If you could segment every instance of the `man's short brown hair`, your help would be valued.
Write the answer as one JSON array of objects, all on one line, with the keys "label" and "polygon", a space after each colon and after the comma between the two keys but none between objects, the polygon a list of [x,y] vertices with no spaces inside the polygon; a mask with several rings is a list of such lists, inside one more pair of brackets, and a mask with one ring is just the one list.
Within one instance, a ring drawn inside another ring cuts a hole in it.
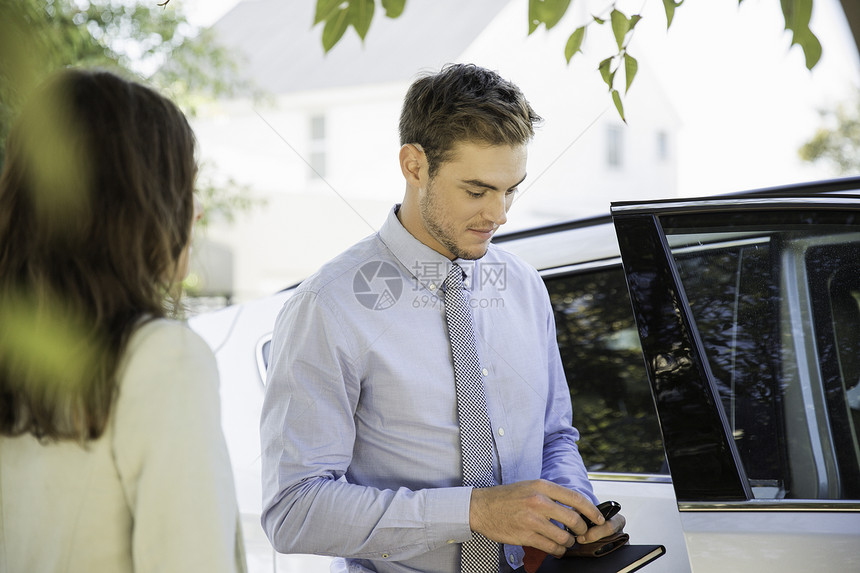
[{"label": "man's short brown hair", "polygon": [[491,145],[525,145],[534,136],[534,126],[542,120],[534,111],[519,88],[493,71],[471,64],[454,64],[446,66],[438,73],[421,77],[410,86],[403,103],[399,126],[401,144],[416,143],[422,146],[427,157],[431,179],[442,163],[450,159],[452,150],[457,143],[467,142]]}]

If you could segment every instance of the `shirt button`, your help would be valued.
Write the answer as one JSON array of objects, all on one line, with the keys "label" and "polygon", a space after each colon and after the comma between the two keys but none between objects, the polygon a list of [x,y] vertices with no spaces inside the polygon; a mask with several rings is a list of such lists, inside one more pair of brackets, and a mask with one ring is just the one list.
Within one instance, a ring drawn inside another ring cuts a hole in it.
[{"label": "shirt button", "polygon": [[450,544],[456,543],[456,541],[454,539],[450,539],[445,543]]},{"label": "shirt button", "polygon": [[513,564],[516,562],[516,558],[515,555],[511,554],[508,558],[510,563]]},{"label": "shirt button", "polygon": [[482,371],[481,370],[483,376],[488,376],[489,372],[487,368],[483,368]]},{"label": "shirt button", "polygon": [[431,283],[429,286],[429,289],[432,291],[436,289],[436,285]]},{"label": "shirt button", "polygon": [[383,559],[387,559],[389,558],[389,554],[387,553],[383,553],[382,556]]},{"label": "shirt button", "polygon": [[498,427],[498,433],[500,436],[504,436],[505,433],[504,428],[500,427],[499,429]]}]

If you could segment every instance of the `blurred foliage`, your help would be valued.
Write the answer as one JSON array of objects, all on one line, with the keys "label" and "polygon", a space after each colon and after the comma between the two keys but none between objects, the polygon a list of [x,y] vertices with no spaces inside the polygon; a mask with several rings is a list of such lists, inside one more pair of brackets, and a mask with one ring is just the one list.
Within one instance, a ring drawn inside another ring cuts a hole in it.
[{"label": "blurred foliage", "polygon": [[205,231],[213,221],[220,221],[231,223],[235,220],[236,214],[245,212],[255,207],[261,207],[267,204],[265,200],[253,196],[250,186],[238,182],[231,177],[225,178],[217,178],[213,175],[208,163],[204,161],[200,163],[200,173],[197,178],[196,189],[198,197],[204,206],[204,212],[196,227]]},{"label": "blurred foliage", "polygon": [[623,273],[619,265],[590,272],[548,277],[546,282],[555,316],[558,343],[573,405],[573,423],[581,435],[579,448],[587,469],[593,472],[648,473],[666,473],[662,440]]},{"label": "blurred foliage", "polygon": [[811,162],[823,162],[828,163],[834,167],[838,174],[843,175],[856,174],[860,173],[860,91],[858,91],[853,101],[840,104],[833,109],[820,111],[823,125],[816,132],[799,150],[799,155],[803,160]]},{"label": "blurred foliage", "polygon": [[58,297],[6,292],[0,300],[3,318],[0,322],[0,362],[9,385],[29,383],[36,384],[35,393],[48,395],[54,401],[64,403],[88,377],[96,366],[99,353],[103,352],[103,343],[95,338],[85,319],[74,309],[63,305]]},{"label": "blurred foliage", "polygon": [[[17,110],[32,89],[53,71],[66,66],[99,67],[152,86],[175,101],[187,114],[193,116],[201,104],[213,98],[243,95],[259,98],[263,94],[241,75],[241,63],[231,51],[219,45],[210,29],[197,29],[189,24],[179,2],[160,6],[155,1],[139,2],[116,0],[0,0],[0,90],[0,169],[3,163],[7,134]],[[253,206],[246,189],[229,179],[216,188],[210,166],[201,166],[201,199],[207,212],[222,213]]]},{"label": "blurred foliage", "polygon": [[[608,88],[609,94],[622,120],[626,122],[623,105],[622,87],[625,95],[631,86],[638,70],[638,62],[627,50],[635,28],[641,19],[645,3],[635,12],[621,9],[622,0],[607,0],[602,11],[574,29],[565,45],[564,56],[568,63],[582,48],[587,36],[595,26],[599,28],[607,24],[617,46],[617,52],[603,59],[598,66],[598,71]],[[317,0],[314,25],[323,24],[322,43],[326,53],[336,45],[351,25],[362,40],[366,37],[375,12],[376,0]],[[809,26],[812,12],[813,0],[779,0],[785,21],[785,29],[792,34],[792,45],[799,45],[804,53],[807,68],[812,69],[820,59],[822,50],[820,42]],[[528,17],[529,36],[542,26],[548,30],[557,25],[566,13],[571,4],[572,0],[529,0]],[[407,0],[379,0],[387,18],[398,18],[404,11]],[[662,0],[666,19],[667,31],[673,22],[676,9],[682,5],[685,0]],[[624,80],[615,81],[623,75]]]}]

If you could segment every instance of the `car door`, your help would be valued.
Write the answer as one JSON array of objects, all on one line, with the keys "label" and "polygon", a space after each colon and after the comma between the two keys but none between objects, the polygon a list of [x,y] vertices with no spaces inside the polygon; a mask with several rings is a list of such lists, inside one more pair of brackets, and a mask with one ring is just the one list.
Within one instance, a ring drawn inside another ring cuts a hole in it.
[{"label": "car door", "polygon": [[657,202],[612,204],[612,212],[638,334],[655,403],[691,566],[696,573],[735,571],[776,572],[814,570],[855,571],[860,553],[860,277],[860,196],[821,194],[794,188],[783,193]]}]

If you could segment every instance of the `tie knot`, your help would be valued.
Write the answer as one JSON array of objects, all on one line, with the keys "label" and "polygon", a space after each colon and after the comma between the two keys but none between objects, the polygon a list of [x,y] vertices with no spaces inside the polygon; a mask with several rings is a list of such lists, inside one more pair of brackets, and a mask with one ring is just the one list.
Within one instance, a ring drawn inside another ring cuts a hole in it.
[{"label": "tie knot", "polygon": [[462,289],[463,285],[464,273],[463,269],[458,264],[452,264],[452,265],[444,282],[446,290],[450,288],[458,289]]}]

